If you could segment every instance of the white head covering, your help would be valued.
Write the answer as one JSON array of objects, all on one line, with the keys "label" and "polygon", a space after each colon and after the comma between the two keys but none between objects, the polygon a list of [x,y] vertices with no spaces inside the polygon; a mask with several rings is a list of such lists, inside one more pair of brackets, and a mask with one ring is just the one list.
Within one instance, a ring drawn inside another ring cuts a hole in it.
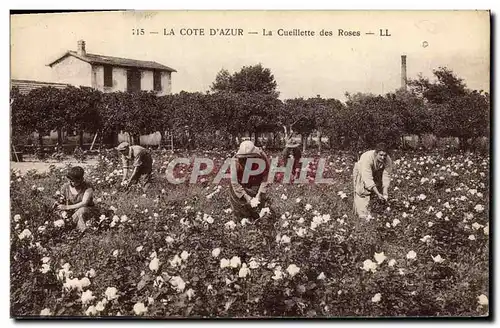
[{"label": "white head covering", "polygon": [[257,155],[260,153],[260,149],[254,145],[255,144],[251,141],[243,141],[240,145],[238,152],[236,153],[236,157],[247,157],[255,155]]},{"label": "white head covering", "polygon": [[127,142],[123,142],[119,144],[116,148],[118,151],[122,151],[126,149],[128,146],[129,148],[129,143]]}]

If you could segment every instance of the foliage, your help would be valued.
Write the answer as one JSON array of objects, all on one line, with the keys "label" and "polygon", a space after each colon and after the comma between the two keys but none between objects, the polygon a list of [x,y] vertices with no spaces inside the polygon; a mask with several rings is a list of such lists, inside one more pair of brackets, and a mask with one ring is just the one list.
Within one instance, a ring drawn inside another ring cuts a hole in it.
[{"label": "foliage", "polygon": [[436,81],[432,82],[425,78],[421,77],[409,83],[414,93],[420,96],[427,102],[430,114],[429,116],[434,123],[432,124],[433,130],[438,136],[445,137],[455,137],[459,138],[461,148],[469,148],[470,145],[467,140],[489,135],[489,121],[490,103],[489,94],[482,91],[473,91],[468,89],[462,79],[457,77],[451,70],[442,67],[434,71]]},{"label": "foliage", "polygon": [[216,78],[210,89],[214,92],[218,92],[223,91],[235,93],[254,93],[270,95],[276,98],[278,97],[277,86],[274,76],[269,68],[265,68],[260,64],[250,66],[244,66],[240,71],[236,72],[231,75],[227,70],[223,69],[216,74]]},{"label": "foliage", "polygon": [[19,137],[28,132],[35,131],[45,134],[50,130],[59,129],[74,131],[100,132],[105,135],[114,135],[113,143],[117,142],[118,132],[127,132],[134,137],[134,142],[139,143],[138,136],[160,131],[163,137],[165,130],[174,133],[176,148],[219,147],[234,147],[236,138],[251,134],[273,133],[273,141],[280,140],[285,126],[288,134],[291,129],[302,136],[305,150],[308,135],[328,136],[331,149],[365,149],[383,140],[397,148],[403,136],[433,133],[439,137],[458,137],[463,148],[471,147],[474,140],[489,135],[490,97],[488,93],[467,89],[463,81],[446,68],[440,68],[434,71],[435,81],[420,77],[409,82],[410,91],[400,90],[382,95],[365,94],[361,93],[347,94],[345,104],[337,99],[311,98],[278,99],[277,85],[271,70],[260,65],[244,67],[231,75],[227,70],[221,70],[217,75],[209,93],[183,91],[177,94],[159,97],[153,92],[126,93],[122,92],[104,93],[85,87],[78,88],[72,87],[62,90],[48,87],[33,90],[27,95],[21,95],[16,88],[11,90],[12,106],[12,134]]}]

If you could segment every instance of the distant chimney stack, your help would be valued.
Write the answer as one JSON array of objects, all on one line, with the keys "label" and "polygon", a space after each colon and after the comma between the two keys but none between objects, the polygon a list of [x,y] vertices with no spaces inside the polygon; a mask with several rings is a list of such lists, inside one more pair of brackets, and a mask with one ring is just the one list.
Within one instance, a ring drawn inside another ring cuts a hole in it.
[{"label": "distant chimney stack", "polygon": [[84,40],[79,40],[78,43],[77,53],[82,56],[84,56],[86,55],[85,42]]},{"label": "distant chimney stack", "polygon": [[401,87],[403,90],[407,90],[407,72],[406,59],[406,55],[402,55],[401,58]]}]

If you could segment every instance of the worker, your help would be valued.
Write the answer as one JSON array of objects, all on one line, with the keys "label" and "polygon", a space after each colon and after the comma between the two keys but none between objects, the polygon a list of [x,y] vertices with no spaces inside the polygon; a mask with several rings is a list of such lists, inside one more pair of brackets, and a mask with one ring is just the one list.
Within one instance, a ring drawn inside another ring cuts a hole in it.
[{"label": "worker", "polygon": [[[230,202],[234,215],[238,218],[258,219],[260,214],[259,210],[267,206],[268,200],[266,195],[268,184],[268,176],[270,169],[270,162],[268,157],[263,150],[255,146],[252,141],[243,141],[240,145],[239,149],[234,157],[236,170],[236,177],[238,178],[231,181],[230,190]],[[254,163],[251,168],[246,166],[249,159],[261,159],[266,166],[260,174],[249,176],[248,181],[243,181],[245,169],[257,171],[258,164]]]},{"label": "worker", "polygon": [[391,179],[392,165],[392,161],[387,152],[386,144],[380,143],[375,148],[362,154],[357,163],[355,163],[353,171],[354,197],[354,212],[360,218],[366,218],[371,216],[369,209],[370,200],[374,195],[378,199],[384,202],[388,200],[388,191]]},{"label": "worker", "polygon": [[61,200],[62,204],[56,204],[56,209],[60,211],[66,211],[71,217],[77,228],[80,232],[84,232],[86,229],[86,221],[98,212],[93,201],[93,188],[84,178],[84,172],[83,168],[79,166],[71,167],[66,175],[69,181],[62,186],[60,190]]},{"label": "worker", "polygon": [[292,155],[294,159],[292,170],[292,175],[295,179],[299,176],[300,172],[300,163],[301,155],[300,144],[295,141],[292,137],[289,137],[286,141],[285,148],[283,152],[283,157],[286,165],[287,161]]},{"label": "worker", "polygon": [[[149,150],[139,145],[131,145],[127,142],[121,142],[116,148],[121,155],[123,170],[123,174],[122,185],[128,188],[130,186],[137,183],[142,177],[143,181],[142,185],[144,192],[151,186],[152,180],[152,169],[153,161]],[[132,167],[132,173],[128,179],[128,172]]]}]

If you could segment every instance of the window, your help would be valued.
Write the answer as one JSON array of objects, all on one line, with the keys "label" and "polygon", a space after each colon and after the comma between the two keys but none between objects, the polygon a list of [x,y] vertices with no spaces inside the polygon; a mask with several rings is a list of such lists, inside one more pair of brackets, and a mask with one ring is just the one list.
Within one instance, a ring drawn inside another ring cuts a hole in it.
[{"label": "window", "polygon": [[162,90],[161,77],[161,72],[155,70],[153,74],[154,80],[154,91],[160,91]]},{"label": "window", "polygon": [[104,67],[104,86],[107,87],[112,87],[113,85],[112,66],[106,65]]},{"label": "window", "polygon": [[135,69],[131,69],[127,71],[127,91],[130,92],[137,92],[141,90],[141,73],[139,70]]}]

